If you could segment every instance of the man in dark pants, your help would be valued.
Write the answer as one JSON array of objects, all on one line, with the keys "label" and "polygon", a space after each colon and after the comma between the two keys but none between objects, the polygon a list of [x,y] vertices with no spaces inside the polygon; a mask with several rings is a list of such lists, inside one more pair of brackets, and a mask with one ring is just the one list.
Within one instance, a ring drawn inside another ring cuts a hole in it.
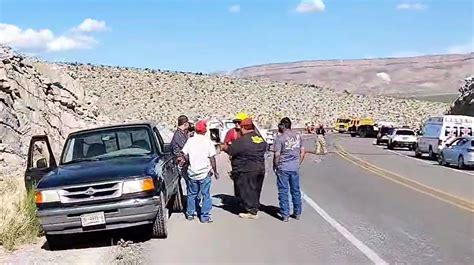
[{"label": "man in dark pants", "polygon": [[263,138],[255,132],[255,127],[251,119],[247,118],[240,123],[242,134],[242,136],[235,140],[229,147],[227,151],[231,158],[232,170],[232,175],[234,179],[234,185],[237,185],[244,212],[239,213],[240,218],[256,219],[258,218],[259,202],[265,174],[265,153],[267,149],[267,144]]},{"label": "man in dark pants", "polygon": [[290,214],[289,203],[289,197],[288,193],[291,193],[293,205],[293,216],[295,219],[299,219],[302,212],[302,204],[299,177],[299,171],[300,165],[304,158],[305,153],[304,148],[302,145],[301,135],[291,130],[291,120],[288,118],[283,118],[278,126],[283,131],[277,137],[275,141],[275,152],[273,164],[273,167],[277,176],[277,182],[280,211],[280,216],[284,222],[288,222]]},{"label": "man in dark pants", "polygon": [[176,157],[180,173],[180,175],[185,181],[187,187],[189,186],[188,169],[189,165],[182,151],[182,150],[186,143],[189,137],[189,133],[190,123],[188,117],[184,115],[178,116],[178,127],[174,134],[171,142],[171,146],[172,152]]}]

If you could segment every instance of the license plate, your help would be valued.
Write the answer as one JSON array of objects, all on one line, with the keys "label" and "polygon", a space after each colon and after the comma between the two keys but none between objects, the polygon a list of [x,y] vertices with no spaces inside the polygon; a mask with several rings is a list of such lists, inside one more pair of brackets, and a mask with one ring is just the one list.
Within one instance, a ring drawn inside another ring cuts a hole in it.
[{"label": "license plate", "polygon": [[93,213],[85,214],[81,215],[81,222],[83,227],[101,225],[105,224],[105,216],[104,212],[96,212],[98,213]]},{"label": "license plate", "polygon": [[408,137],[403,137],[403,140],[408,140]]}]

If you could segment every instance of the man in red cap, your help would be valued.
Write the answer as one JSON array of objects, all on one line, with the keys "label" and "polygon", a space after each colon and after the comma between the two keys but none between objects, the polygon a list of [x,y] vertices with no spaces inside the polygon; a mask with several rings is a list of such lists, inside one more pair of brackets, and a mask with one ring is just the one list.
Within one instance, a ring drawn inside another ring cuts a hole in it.
[{"label": "man in red cap", "polygon": [[235,140],[229,147],[227,151],[231,158],[233,182],[237,187],[244,211],[238,215],[243,218],[256,219],[260,204],[259,203],[265,172],[265,155],[267,148],[267,144],[263,138],[257,133],[255,131],[255,127],[251,118],[245,118],[240,124],[242,136]]},{"label": "man in red cap", "polygon": [[[200,197],[202,198],[202,206],[200,210],[200,221],[203,223],[211,223],[212,221],[210,214],[212,207],[212,199],[210,194],[211,178],[213,174],[217,180],[219,177],[217,170],[215,157],[216,155],[216,151],[213,143],[210,138],[205,136],[207,129],[207,120],[201,120],[196,124],[195,129],[196,134],[187,141],[183,148],[182,152],[186,155],[186,159],[189,163],[188,172],[187,199],[187,203],[186,216],[188,220],[193,220],[195,216],[196,208],[199,203]],[[198,195],[199,191],[201,196]]]}]

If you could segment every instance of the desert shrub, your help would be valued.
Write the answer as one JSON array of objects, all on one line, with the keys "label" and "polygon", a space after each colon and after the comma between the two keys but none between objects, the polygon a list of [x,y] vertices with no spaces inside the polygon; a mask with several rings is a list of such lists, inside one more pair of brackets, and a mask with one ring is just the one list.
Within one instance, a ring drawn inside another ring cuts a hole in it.
[{"label": "desert shrub", "polygon": [[6,250],[13,250],[23,244],[34,243],[41,232],[41,229],[38,221],[36,217],[36,206],[34,200],[34,192],[26,192],[23,186],[21,179],[7,177],[0,182],[0,243]]}]

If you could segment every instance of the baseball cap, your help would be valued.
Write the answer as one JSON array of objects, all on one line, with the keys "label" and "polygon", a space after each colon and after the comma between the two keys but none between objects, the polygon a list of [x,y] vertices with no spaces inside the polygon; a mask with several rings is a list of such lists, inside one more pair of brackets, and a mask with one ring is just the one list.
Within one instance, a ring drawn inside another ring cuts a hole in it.
[{"label": "baseball cap", "polygon": [[196,123],[195,128],[196,132],[206,132],[207,130],[207,120],[201,120]]}]

